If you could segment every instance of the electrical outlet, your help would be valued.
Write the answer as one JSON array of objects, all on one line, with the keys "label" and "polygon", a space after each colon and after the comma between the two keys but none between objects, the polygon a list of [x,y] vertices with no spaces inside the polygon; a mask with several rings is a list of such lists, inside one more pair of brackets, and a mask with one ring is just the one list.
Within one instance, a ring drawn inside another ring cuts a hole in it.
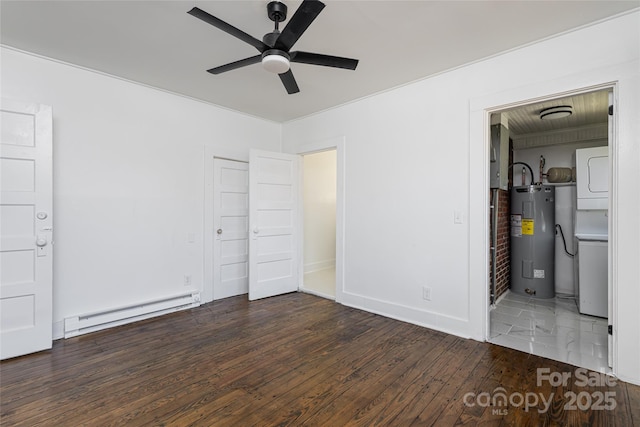
[{"label": "electrical outlet", "polygon": [[425,286],[424,288],[423,286],[423,299],[426,300],[430,301],[431,299],[431,288]]},{"label": "electrical outlet", "polygon": [[184,285],[185,286],[190,286],[191,284],[191,275],[187,274],[185,274],[183,279]]}]

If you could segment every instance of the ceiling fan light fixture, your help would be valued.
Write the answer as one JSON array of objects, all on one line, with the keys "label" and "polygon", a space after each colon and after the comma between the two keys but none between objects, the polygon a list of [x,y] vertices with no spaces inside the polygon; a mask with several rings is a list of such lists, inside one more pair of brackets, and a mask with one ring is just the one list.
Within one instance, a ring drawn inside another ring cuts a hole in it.
[{"label": "ceiling fan light fixture", "polygon": [[290,68],[289,56],[286,52],[279,50],[275,49],[271,49],[264,52],[262,56],[262,65],[264,69],[270,72],[277,74],[282,74],[287,72]]},{"label": "ceiling fan light fixture", "polygon": [[573,112],[572,106],[557,106],[555,107],[547,108],[540,111],[539,116],[541,120],[551,120],[563,118],[571,116]]}]

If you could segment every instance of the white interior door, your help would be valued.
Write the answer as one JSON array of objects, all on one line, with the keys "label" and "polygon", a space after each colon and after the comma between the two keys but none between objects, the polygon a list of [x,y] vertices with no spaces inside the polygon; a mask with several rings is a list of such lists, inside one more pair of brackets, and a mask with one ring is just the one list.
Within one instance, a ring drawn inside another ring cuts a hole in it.
[{"label": "white interior door", "polygon": [[299,262],[298,241],[299,159],[297,155],[252,150],[250,154],[250,212],[249,221],[251,225],[249,283],[249,299],[253,300],[295,291],[298,290],[298,267]]},{"label": "white interior door", "polygon": [[52,180],[52,116],[50,107],[2,100],[0,123],[1,130],[0,149],[0,339],[0,358],[4,359],[51,348],[52,344]]},{"label": "white interior door", "polygon": [[213,188],[214,198],[213,206],[214,224],[213,298],[218,299],[248,293],[248,255],[249,245],[248,238],[249,224],[248,220],[249,208],[248,192],[249,186],[249,165],[243,162],[220,159],[215,158],[214,163],[214,184]]}]

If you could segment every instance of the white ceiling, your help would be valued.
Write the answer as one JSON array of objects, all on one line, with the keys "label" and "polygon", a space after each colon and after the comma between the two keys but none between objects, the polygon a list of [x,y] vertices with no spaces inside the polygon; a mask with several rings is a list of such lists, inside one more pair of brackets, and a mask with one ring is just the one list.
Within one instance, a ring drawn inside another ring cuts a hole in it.
[{"label": "white ceiling", "polygon": [[[640,1],[352,1],[325,0],[326,7],[292,49],[360,59],[358,70],[352,71],[300,64],[291,64],[301,92],[293,95],[287,94],[278,77],[265,71],[258,64],[215,76],[204,70],[257,54],[255,48],[187,14],[191,7],[197,6],[259,39],[273,28],[273,23],[266,16],[266,1],[2,1],[0,5],[0,41],[4,45],[46,56],[205,101],[248,114],[279,122],[295,119],[413,81],[636,8],[640,5]],[[288,1],[288,17],[292,16],[301,1]]]}]

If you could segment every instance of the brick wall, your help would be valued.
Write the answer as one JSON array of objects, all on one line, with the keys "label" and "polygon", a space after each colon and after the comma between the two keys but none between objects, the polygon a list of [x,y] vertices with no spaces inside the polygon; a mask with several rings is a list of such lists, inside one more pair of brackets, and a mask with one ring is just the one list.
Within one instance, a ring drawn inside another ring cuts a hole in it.
[{"label": "brick wall", "polygon": [[[497,190],[497,203],[491,200],[492,205],[497,206],[498,212],[498,235],[496,257],[496,289],[495,300],[510,287],[510,233],[509,210],[510,205],[509,192],[505,190]],[[490,266],[490,274],[492,274],[492,263]],[[493,230],[491,229],[491,235],[493,235]],[[490,196],[493,197],[493,192]]]}]

